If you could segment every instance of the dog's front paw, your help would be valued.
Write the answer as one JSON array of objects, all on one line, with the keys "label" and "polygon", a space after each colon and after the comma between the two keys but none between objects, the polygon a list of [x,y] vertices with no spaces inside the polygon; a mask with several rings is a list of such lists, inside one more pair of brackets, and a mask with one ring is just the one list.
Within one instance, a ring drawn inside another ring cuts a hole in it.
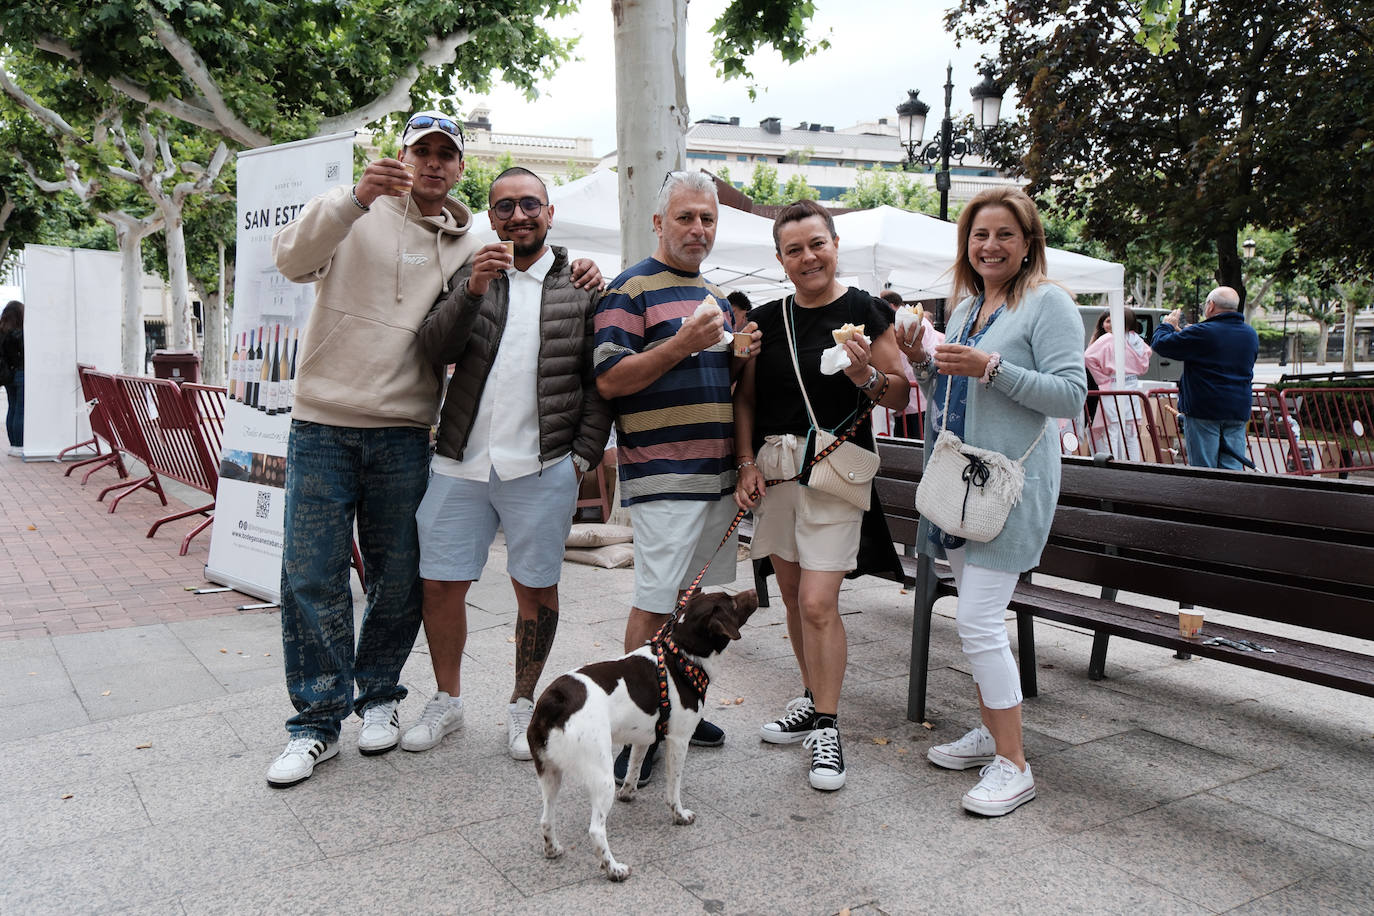
[{"label": "dog's front paw", "polygon": [[630,802],[634,799],[637,787],[632,780],[627,780],[618,790],[616,796],[619,801],[626,802]]},{"label": "dog's front paw", "polygon": [[695,817],[695,813],[688,809],[679,807],[673,810],[673,819],[675,825],[690,825],[694,823]]},{"label": "dog's front paw", "polygon": [[624,880],[629,877],[631,870],[630,866],[614,861],[602,863],[602,868],[606,873],[608,879],[614,882],[619,882]]},{"label": "dog's front paw", "polygon": [[544,854],[546,858],[553,859],[562,856],[565,850],[563,846],[556,841],[545,839],[544,844]]}]

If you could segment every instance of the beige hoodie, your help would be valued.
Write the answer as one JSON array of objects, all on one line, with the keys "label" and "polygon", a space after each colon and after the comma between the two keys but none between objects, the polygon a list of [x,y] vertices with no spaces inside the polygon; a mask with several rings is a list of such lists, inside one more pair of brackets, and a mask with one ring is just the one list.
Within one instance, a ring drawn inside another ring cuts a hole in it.
[{"label": "beige hoodie", "polygon": [[435,423],[441,391],[440,369],[426,361],[417,344],[417,331],[435,300],[448,289],[449,278],[470,260],[482,243],[468,234],[473,216],[464,204],[449,197],[440,216],[424,217],[411,205],[406,215],[406,198],[379,197],[367,212],[354,205],[348,187],[338,187],[311,200],[296,219],[275,233],[272,252],[279,271],[293,282],[316,282],[317,297],[302,339],[292,417],[333,426],[368,428],[399,426],[428,428]]}]

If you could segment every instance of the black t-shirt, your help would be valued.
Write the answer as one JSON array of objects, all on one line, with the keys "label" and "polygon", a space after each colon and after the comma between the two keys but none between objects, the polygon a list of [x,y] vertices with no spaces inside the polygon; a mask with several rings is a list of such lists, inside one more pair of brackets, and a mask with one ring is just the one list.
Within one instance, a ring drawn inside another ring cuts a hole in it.
[{"label": "black t-shirt", "polygon": [[[821,426],[838,434],[848,427],[856,410],[870,399],[842,372],[827,376],[820,373],[821,352],[835,344],[831,332],[847,323],[864,326],[864,333],[873,341],[894,322],[893,311],[886,303],[852,286],[837,300],[817,308],[792,307],[792,297],[773,301],[750,311],[748,318],[756,322],[762,334],[761,350],[756,359],[754,449],[760,448],[765,436],[783,434],[806,435],[811,426],[793,367],[782,309],[791,306],[790,319],[798,340],[798,359],[812,407]],[[871,420],[865,420],[855,441],[869,448]]]}]

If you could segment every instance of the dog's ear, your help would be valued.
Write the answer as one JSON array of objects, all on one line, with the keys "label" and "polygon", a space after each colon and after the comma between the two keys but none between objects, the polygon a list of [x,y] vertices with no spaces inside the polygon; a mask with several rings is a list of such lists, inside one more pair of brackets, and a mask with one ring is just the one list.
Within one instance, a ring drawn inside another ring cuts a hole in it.
[{"label": "dog's ear", "polygon": [[735,621],[729,607],[725,605],[717,606],[716,612],[712,615],[708,627],[708,631],[727,636],[731,640],[737,640],[741,638],[741,633],[738,625]]}]

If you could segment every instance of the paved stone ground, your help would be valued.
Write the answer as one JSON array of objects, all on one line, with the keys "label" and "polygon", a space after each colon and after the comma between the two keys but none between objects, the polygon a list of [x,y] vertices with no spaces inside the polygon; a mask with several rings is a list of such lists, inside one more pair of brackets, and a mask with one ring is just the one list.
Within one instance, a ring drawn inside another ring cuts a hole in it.
[{"label": "paved stone ground", "polygon": [[210,528],[193,540],[186,557],[178,556],[181,540],[203,518],[199,516],[165,524],[153,540],[144,538],[153,521],[183,507],[176,495],[188,500],[200,495],[171,483],[165,485],[173,504],[164,508],[153,491],[144,489],[126,496],[112,515],[108,510],[109,500],[97,502],[99,491],[119,480],[113,468],[98,470],[83,487],[80,480],[89,468],[78,469],[65,478],[65,467],[49,461],[26,461],[0,453],[0,539],[7,562],[0,570],[0,640],[40,636],[55,636],[199,618],[233,612],[236,606],[253,600],[234,592],[188,597],[186,587],[212,587],[202,576],[210,542]]},{"label": "paved stone ground", "polygon": [[[1311,913],[1374,913],[1374,701],[1204,660],[1180,662],[1164,651],[1116,640],[1102,682],[1085,679],[1090,637],[1070,629],[1040,624],[1041,696],[1026,704],[1027,745],[1040,796],[1007,818],[991,820],[963,814],[957,801],[977,775],[938,770],[923,759],[929,744],[954,739],[976,721],[974,697],[946,598],[936,609],[929,728],[904,720],[911,599],[893,584],[865,578],[847,584],[841,600],[851,648],[841,718],[850,782],[840,793],[820,794],[807,786],[805,751],[759,743],[756,729],[799,690],[779,607],[759,610],[710,688],[709,714],[728,731],[726,746],[689,753],[683,791],[697,823],[675,828],[661,802],[662,776],[611,814],[610,842],[635,874],[620,886],[601,879],[586,833],[586,792],[568,789],[561,804],[564,858],[544,860],[537,835],[538,790],[531,764],[508,759],[503,716],[513,674],[513,601],[498,545],[485,580],[474,587],[465,673],[466,725],[432,752],[363,758],[356,751],[357,719],[346,724],[340,755],[298,788],[271,791],[262,777],[283,743],[287,715],[276,614],[234,612],[243,596],[190,596],[179,589],[198,582],[206,544],[178,559],[173,531],[149,541],[134,496],[113,516],[76,514],[95,500],[55,467],[0,458],[0,536],[8,557],[0,606],[36,601],[53,620],[0,643],[0,793],[1,911],[17,913],[124,912],[180,914],[276,912],[713,913]],[[618,651],[633,572],[567,565],[561,627],[546,676]],[[160,616],[144,624],[136,598],[117,598],[125,616],[76,621],[76,565],[102,586],[118,578]],[[434,684],[423,640],[405,670],[404,720],[417,715]],[[44,597],[35,567],[45,576],[74,578]],[[108,542],[96,566],[87,554]]]}]

